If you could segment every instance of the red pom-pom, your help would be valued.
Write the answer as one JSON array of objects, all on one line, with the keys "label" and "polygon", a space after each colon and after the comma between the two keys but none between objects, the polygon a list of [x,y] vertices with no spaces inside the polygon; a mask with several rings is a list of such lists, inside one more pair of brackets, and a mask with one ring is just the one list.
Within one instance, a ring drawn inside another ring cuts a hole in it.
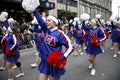
[{"label": "red pom-pom", "polygon": [[85,36],[84,36],[80,38],[80,40],[85,41]]},{"label": "red pom-pom", "polygon": [[14,56],[18,53],[17,52],[16,50],[12,51],[11,52],[10,48],[6,48],[6,56]]},{"label": "red pom-pom", "polygon": [[7,42],[4,42],[1,44],[3,46],[1,47],[5,49],[7,46]]},{"label": "red pom-pom", "polygon": [[10,48],[6,48],[6,56],[11,56],[11,53]]},{"label": "red pom-pom", "polygon": [[100,42],[99,42],[97,37],[93,37],[90,39],[90,43],[94,46],[99,46],[100,44]]},{"label": "red pom-pom", "polygon": [[88,35],[90,34],[90,32],[86,30],[85,29],[85,34]]},{"label": "red pom-pom", "polygon": [[75,34],[77,31],[76,29],[73,30]]},{"label": "red pom-pom", "polygon": [[105,32],[105,34],[108,38],[109,35],[109,32]]},{"label": "red pom-pom", "polygon": [[61,55],[62,57],[63,53],[58,51],[52,51],[48,56],[48,63],[57,68],[60,69],[62,68],[66,65],[67,59],[62,60]]},{"label": "red pom-pom", "polygon": [[120,39],[120,34],[117,35],[118,39]]}]

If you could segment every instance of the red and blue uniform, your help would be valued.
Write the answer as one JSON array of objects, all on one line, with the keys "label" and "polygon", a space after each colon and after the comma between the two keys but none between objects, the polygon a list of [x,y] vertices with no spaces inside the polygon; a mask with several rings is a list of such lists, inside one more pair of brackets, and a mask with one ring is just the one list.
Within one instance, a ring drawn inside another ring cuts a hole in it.
[{"label": "red and blue uniform", "polygon": [[110,33],[111,33],[111,29],[107,26],[103,26],[103,29],[105,33],[106,37],[107,39]]},{"label": "red and blue uniform", "polygon": [[85,40],[85,31],[83,29],[79,29],[78,27],[78,23],[77,21],[75,27],[76,31],[75,29],[74,32],[76,36],[75,35],[76,40],[76,44],[83,44]]},{"label": "red and blue uniform", "polygon": [[38,51],[41,52],[41,48],[43,48],[41,46],[43,42],[44,36],[43,32],[42,31],[41,26],[40,26],[37,24],[33,24],[34,29],[33,30],[35,38],[35,41],[37,48]]},{"label": "red and blue uniform", "polygon": [[34,14],[45,35],[43,43],[42,48],[40,55],[40,56],[42,60],[38,68],[39,71],[44,74],[50,75],[54,77],[59,77],[65,73],[65,69],[64,67],[60,69],[57,69],[57,68],[50,65],[47,60],[48,59],[48,55],[51,54],[49,53],[55,50],[62,52],[62,46],[64,45],[66,48],[65,52],[62,53],[64,53],[63,56],[67,58],[69,56],[73,49],[73,45],[72,47],[70,40],[67,35],[63,34],[65,33],[63,32],[56,27],[50,30],[48,30],[46,24],[42,18],[38,11],[34,11]]},{"label": "red and blue uniform", "polygon": [[115,42],[119,43],[120,41],[120,36],[119,38],[120,32],[120,26],[115,26],[113,22],[111,22],[112,32],[112,36],[111,37],[113,42]]},{"label": "red and blue uniform", "polygon": [[[3,47],[3,52],[6,56],[7,61],[12,62],[13,62],[17,61],[20,57],[20,53],[18,48],[19,44],[19,42],[16,36],[14,35],[16,34],[8,33],[10,34],[6,33],[4,37],[2,38],[1,43]],[[7,54],[6,50],[9,49],[11,53],[9,54],[12,56],[7,56],[6,52]],[[14,55],[11,54],[15,53],[14,54]]]},{"label": "red and blue uniform", "polygon": [[86,51],[87,54],[91,54],[96,55],[102,53],[102,49],[100,45],[96,46],[92,45],[90,41],[92,38],[97,37],[98,41],[99,42],[100,42],[106,39],[106,35],[104,33],[103,29],[99,27],[96,26],[92,28],[90,27],[82,26],[83,28],[89,30],[88,38],[88,42],[87,46]]}]

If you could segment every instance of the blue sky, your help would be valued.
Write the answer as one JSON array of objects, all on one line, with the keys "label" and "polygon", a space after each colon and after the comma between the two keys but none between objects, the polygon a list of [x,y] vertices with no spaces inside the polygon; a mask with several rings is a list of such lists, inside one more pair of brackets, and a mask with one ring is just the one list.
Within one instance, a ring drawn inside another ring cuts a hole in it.
[{"label": "blue sky", "polygon": [[[113,15],[118,16],[118,6],[120,6],[120,0],[112,0],[112,9]],[[119,17],[120,15],[120,7],[119,9]]]}]

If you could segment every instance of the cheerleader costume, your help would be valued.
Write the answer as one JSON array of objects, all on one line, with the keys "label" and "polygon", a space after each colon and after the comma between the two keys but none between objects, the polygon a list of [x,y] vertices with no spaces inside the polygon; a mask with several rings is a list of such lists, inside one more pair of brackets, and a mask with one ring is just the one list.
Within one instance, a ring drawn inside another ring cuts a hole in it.
[{"label": "cheerleader costume", "polygon": [[108,39],[110,32],[111,34],[111,29],[107,26],[103,26],[103,29],[105,33],[106,37],[106,39]]},{"label": "cheerleader costume", "polygon": [[120,26],[115,26],[113,22],[111,22],[112,32],[112,37],[111,37],[113,42],[115,42],[119,43],[120,42],[120,38],[117,36],[120,35]]},{"label": "cheerleader costume", "polygon": [[90,42],[90,41],[93,37],[97,37],[99,42],[100,42],[106,39],[106,37],[104,33],[103,29],[100,28],[96,26],[92,28],[84,26],[83,25],[84,29],[86,29],[84,28],[89,29],[89,33],[90,32],[88,36],[88,40],[89,40],[87,45],[86,52],[88,54],[97,55],[101,53],[102,53],[102,49],[100,45],[98,46],[93,46]]},{"label": "cheerleader costume", "polygon": [[43,42],[42,49],[40,55],[40,56],[42,60],[40,64],[39,65],[38,69],[40,72],[41,73],[48,75],[50,75],[54,77],[59,77],[63,75],[64,73],[65,75],[65,69],[64,67],[60,69],[59,69],[55,67],[54,67],[48,63],[47,58],[48,60],[48,56],[50,52],[56,50],[62,52],[62,48],[63,44],[66,48],[66,49],[63,55],[65,56],[63,57],[68,57],[69,54],[70,56],[71,51],[72,53],[73,48],[69,39],[64,33],[57,28],[57,27],[50,30],[48,30],[46,24],[42,18],[38,11],[34,11],[34,14],[45,35],[44,41]]},{"label": "cheerleader costume", "polygon": [[41,26],[40,26],[37,24],[33,24],[34,27],[33,32],[34,30],[35,41],[37,48],[37,49],[40,53],[41,49],[41,46],[44,38],[44,34],[42,33]]},{"label": "cheerleader costume", "polygon": [[[20,57],[20,52],[18,48],[19,44],[17,37],[16,38],[15,34],[10,33],[6,33],[4,37],[2,38],[1,43],[3,47],[3,52],[6,56],[6,60],[9,62],[13,62],[17,61]],[[17,54],[16,55],[8,56],[6,54],[6,49],[9,48],[10,48],[10,51],[15,51],[13,52]]]},{"label": "cheerleader costume", "polygon": [[76,36],[75,35],[76,40],[76,44],[83,44],[85,40],[84,37],[85,39],[85,31],[81,29],[81,31],[78,27],[78,23],[77,21],[75,26],[76,28],[75,34]]}]

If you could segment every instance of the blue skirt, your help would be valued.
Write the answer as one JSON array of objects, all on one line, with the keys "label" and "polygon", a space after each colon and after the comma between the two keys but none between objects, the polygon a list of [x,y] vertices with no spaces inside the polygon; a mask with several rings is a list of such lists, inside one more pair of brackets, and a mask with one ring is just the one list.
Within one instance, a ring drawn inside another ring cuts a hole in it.
[{"label": "blue skirt", "polygon": [[59,77],[65,74],[65,68],[59,69],[56,68],[50,65],[46,60],[42,60],[40,64],[39,65],[38,69],[40,72],[41,73],[52,76],[53,77]]},{"label": "blue skirt", "polygon": [[20,57],[20,52],[18,52],[17,55],[13,56],[6,56],[6,60],[9,62],[16,62]]},{"label": "blue skirt", "polygon": [[86,50],[87,55],[88,54],[97,55],[101,53],[102,53],[102,49],[101,46],[99,46],[95,47],[88,43]]},{"label": "blue skirt", "polygon": [[80,38],[76,38],[76,44],[83,44],[85,42],[81,40],[80,39]]}]

